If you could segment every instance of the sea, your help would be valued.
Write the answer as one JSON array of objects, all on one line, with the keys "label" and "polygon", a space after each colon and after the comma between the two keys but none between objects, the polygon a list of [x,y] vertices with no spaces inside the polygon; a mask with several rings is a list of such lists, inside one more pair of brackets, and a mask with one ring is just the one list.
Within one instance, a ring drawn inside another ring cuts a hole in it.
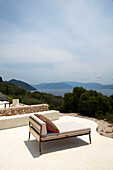
[{"label": "sea", "polygon": [[[72,90],[74,89],[40,89],[42,90],[38,90],[36,91],[47,93],[52,94],[56,96],[60,96],[64,97],[64,94],[70,92],[74,91]],[[113,94],[113,89],[92,89],[92,90],[96,90],[98,92],[102,93],[104,95],[108,96],[108,97]],[[91,89],[88,89],[86,90],[90,90]]]}]

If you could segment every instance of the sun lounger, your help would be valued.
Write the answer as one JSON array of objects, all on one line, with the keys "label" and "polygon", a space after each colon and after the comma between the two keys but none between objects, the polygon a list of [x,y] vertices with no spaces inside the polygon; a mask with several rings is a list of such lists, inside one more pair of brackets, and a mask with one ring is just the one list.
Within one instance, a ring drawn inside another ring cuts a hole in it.
[{"label": "sun lounger", "polygon": [[65,121],[65,116],[59,117],[59,112],[57,111],[46,111],[44,112],[37,113],[38,115],[42,115],[46,117],[48,119],[59,129],[59,133],[49,132],[48,133],[46,123],[39,118],[35,116],[36,114],[30,116],[29,119],[29,140],[30,138],[30,134],[32,133],[34,137],[38,140],[39,144],[39,151],[41,155],[41,143],[44,142],[55,140],[57,140],[63,138],[76,137],[74,136],[87,135],[88,133],[89,137],[90,144],[91,142],[91,129],[88,127],[82,125],[77,122],[73,121]]}]

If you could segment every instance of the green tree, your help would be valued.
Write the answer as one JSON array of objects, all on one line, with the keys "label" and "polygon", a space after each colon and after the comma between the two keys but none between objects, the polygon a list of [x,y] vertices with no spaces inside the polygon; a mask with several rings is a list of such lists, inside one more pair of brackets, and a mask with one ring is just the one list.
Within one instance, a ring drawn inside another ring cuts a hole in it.
[{"label": "green tree", "polygon": [[3,82],[3,80],[1,76],[0,78],[0,82]]},{"label": "green tree", "polygon": [[75,87],[73,90],[73,112],[79,112],[80,111],[79,107],[79,103],[80,97],[85,91],[86,93],[86,89],[85,89],[81,87]]},{"label": "green tree", "polygon": [[64,96],[64,110],[66,113],[71,112],[73,112],[73,94],[71,93],[65,93]]},{"label": "green tree", "polygon": [[111,106],[109,100],[107,96],[103,96],[102,94],[92,90],[90,91],[88,91],[82,94],[80,98],[79,103],[80,112],[85,115],[94,117],[98,117],[102,115],[103,115],[104,117],[107,112],[111,112]]}]

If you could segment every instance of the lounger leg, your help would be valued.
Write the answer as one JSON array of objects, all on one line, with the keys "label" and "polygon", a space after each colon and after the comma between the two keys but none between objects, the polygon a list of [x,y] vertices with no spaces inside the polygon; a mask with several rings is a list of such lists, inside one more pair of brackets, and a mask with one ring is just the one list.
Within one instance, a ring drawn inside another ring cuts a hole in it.
[{"label": "lounger leg", "polygon": [[[28,140],[30,140],[30,133],[31,133],[29,128],[29,136]],[[31,124],[29,121],[29,127],[30,129],[30,124]]]},{"label": "lounger leg", "polygon": [[89,139],[91,145],[91,132],[89,132]]},{"label": "lounger leg", "polygon": [[31,132],[29,130],[29,139],[27,140],[30,140],[30,136]]},{"label": "lounger leg", "polygon": [[41,151],[41,142],[39,140],[39,150],[40,156],[42,154]]}]

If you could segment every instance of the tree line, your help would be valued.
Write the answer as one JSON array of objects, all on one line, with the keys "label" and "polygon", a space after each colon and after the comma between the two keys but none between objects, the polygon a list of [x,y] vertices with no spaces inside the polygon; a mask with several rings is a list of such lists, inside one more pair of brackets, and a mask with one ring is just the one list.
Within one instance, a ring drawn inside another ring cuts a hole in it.
[{"label": "tree line", "polygon": [[89,91],[81,87],[77,87],[73,88],[73,92],[71,93],[66,93],[65,92],[64,97],[60,96],[55,96],[51,94],[44,93],[36,91],[32,93],[27,91],[26,90],[15,85],[11,83],[4,82],[0,76],[0,92],[8,96],[11,103],[13,98],[18,98],[20,102],[21,103],[29,105],[40,104],[46,103],[49,105],[49,109],[54,109],[64,113],[80,113],[83,115],[93,117],[100,119],[105,119],[111,122],[113,122],[113,95],[112,95],[109,97],[106,96],[93,90],[89,90]]},{"label": "tree line", "polygon": [[72,93],[65,93],[64,96],[64,103],[61,109],[63,111],[61,112],[74,113],[81,113],[81,114],[86,116],[93,117],[100,119],[105,119],[110,121],[113,122],[113,95],[112,95],[109,97],[98,92],[94,90],[89,90],[89,91],[81,87],[75,87]]}]

